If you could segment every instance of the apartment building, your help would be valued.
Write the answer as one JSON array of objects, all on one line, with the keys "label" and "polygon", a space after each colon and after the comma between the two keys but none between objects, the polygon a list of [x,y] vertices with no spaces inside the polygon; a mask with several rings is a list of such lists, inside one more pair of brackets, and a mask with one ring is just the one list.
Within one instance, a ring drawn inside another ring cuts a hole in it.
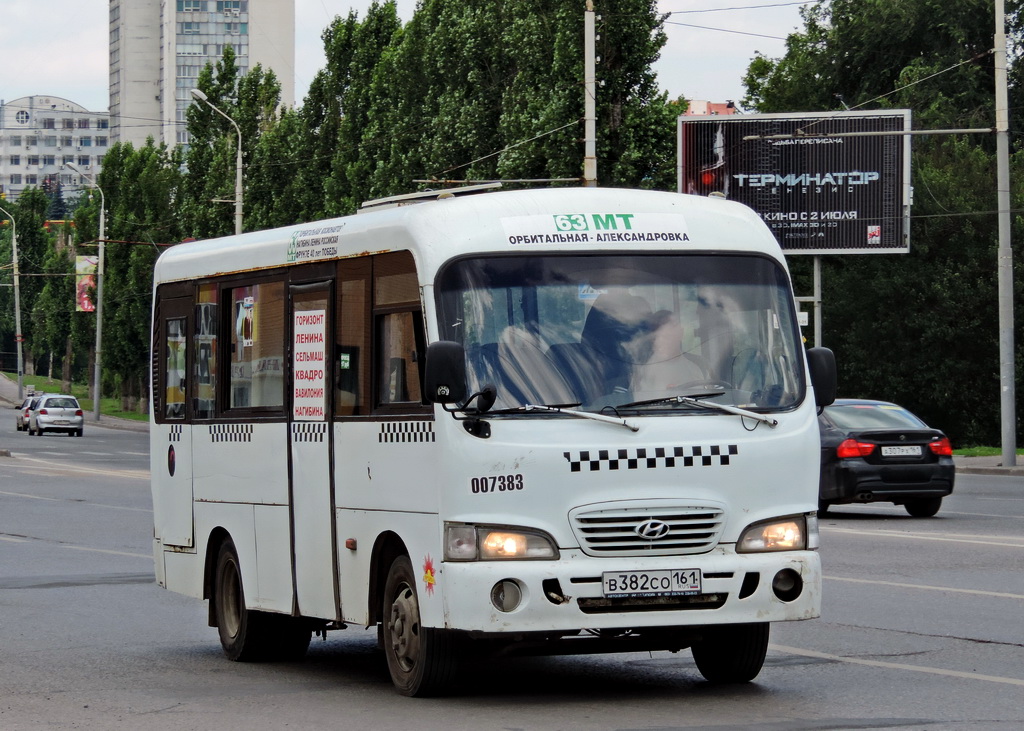
[{"label": "apartment building", "polygon": [[145,144],[148,137],[172,145],[189,143],[185,125],[185,111],[193,101],[189,91],[197,85],[199,73],[208,61],[216,64],[228,44],[234,48],[239,73],[245,73],[259,64],[265,69],[272,69],[281,84],[283,105],[292,106],[295,102],[295,0],[110,0],[110,102],[111,140],[130,142],[137,147]]},{"label": "apartment building", "polygon": [[7,200],[13,201],[28,187],[43,187],[58,180],[65,189],[77,189],[81,184],[80,176],[64,166],[71,162],[80,170],[90,175],[98,173],[108,147],[112,144],[109,115],[105,112],[91,111],[72,101],[55,96],[33,95],[6,102],[0,99],[0,191]]}]

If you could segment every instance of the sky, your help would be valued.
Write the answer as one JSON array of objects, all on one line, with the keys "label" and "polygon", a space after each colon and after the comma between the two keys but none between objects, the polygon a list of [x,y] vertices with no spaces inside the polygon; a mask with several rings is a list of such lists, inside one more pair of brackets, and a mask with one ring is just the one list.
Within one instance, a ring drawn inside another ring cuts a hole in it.
[{"label": "sky", "polygon": [[[24,96],[43,95],[62,97],[96,112],[107,108],[108,46],[108,0],[0,0],[0,99],[8,101]],[[655,68],[660,88],[671,96],[719,102],[743,99],[742,77],[756,51],[774,59],[783,55],[785,35],[803,26],[798,11],[805,4],[787,0],[658,0],[659,12],[672,13],[665,27],[669,39]],[[300,104],[315,73],[325,65],[320,34],[336,15],[346,16],[352,8],[362,17],[371,0],[296,0],[296,101]],[[397,0],[398,12],[403,21],[411,19],[416,0]],[[595,0],[596,9],[614,4],[614,0]],[[582,12],[585,0],[579,0]]]}]

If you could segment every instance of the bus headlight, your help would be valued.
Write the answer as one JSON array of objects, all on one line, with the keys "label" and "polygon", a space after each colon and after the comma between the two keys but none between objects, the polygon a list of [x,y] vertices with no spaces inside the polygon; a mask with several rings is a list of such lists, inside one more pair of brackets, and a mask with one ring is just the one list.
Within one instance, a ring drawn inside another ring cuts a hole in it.
[{"label": "bus headlight", "polygon": [[755,523],[744,530],[737,543],[736,550],[740,553],[804,550],[818,548],[817,520],[808,520],[806,516],[801,515]]},{"label": "bus headlight", "polygon": [[558,559],[558,552],[553,540],[546,533],[516,527],[486,526],[467,524],[445,523],[445,560],[452,561],[546,559]]}]

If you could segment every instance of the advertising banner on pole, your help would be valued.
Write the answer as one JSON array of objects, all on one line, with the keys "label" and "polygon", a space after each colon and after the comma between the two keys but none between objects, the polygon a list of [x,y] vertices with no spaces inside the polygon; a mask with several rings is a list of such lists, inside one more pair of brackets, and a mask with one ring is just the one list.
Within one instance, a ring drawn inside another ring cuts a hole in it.
[{"label": "advertising banner on pole", "polygon": [[711,116],[679,116],[678,121],[678,192],[704,195],[719,193],[752,207],[770,227],[786,254],[875,253],[905,253],[909,251],[910,139],[908,135],[863,133],[898,133],[910,129],[910,110]]},{"label": "advertising banner on pole", "polygon": [[95,303],[91,300],[96,288],[96,274],[99,257],[95,256],[76,256],[76,289],[76,312],[95,312]]}]

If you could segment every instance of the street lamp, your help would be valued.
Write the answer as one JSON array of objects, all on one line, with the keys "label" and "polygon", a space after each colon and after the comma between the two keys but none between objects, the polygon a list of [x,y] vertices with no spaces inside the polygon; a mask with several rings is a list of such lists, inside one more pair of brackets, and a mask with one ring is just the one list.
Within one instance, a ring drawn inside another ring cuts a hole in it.
[{"label": "street lamp", "polygon": [[19,264],[16,234],[16,223],[14,217],[6,210],[0,207],[0,211],[10,218],[12,225],[12,244],[14,285],[16,342],[17,356],[18,390],[19,401],[23,399],[23,337],[21,327],[20,292],[20,283]]},{"label": "street lamp", "polygon": [[[243,208],[242,163],[242,139],[239,125],[229,116],[222,111],[209,100],[207,95],[199,89],[193,88],[191,94],[193,98],[204,103],[227,120],[235,128],[237,140],[235,195],[234,203],[235,207],[235,234],[242,234]],[[218,200],[215,202],[229,202],[231,201]]]},{"label": "street lamp", "polygon": [[99,229],[98,258],[96,280],[96,329],[94,375],[94,418],[98,423],[100,419],[101,407],[101,360],[102,338],[103,294],[104,270],[105,230],[105,197],[103,191],[92,176],[88,175],[69,162],[66,166],[85,179],[99,192],[101,199],[101,205],[99,217]]}]

